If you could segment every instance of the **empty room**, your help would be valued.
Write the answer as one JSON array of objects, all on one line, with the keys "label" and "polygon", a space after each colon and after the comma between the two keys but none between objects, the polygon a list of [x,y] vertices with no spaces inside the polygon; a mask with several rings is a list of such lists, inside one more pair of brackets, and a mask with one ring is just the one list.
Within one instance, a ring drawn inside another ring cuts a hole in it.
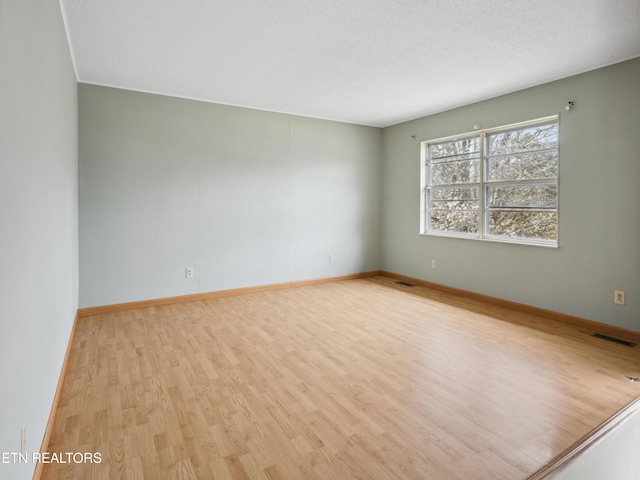
[{"label": "empty room", "polygon": [[4,371],[0,404],[0,479],[135,479],[622,480],[640,478],[640,237],[640,0],[317,1],[301,0],[248,1],[0,0],[0,357]]}]

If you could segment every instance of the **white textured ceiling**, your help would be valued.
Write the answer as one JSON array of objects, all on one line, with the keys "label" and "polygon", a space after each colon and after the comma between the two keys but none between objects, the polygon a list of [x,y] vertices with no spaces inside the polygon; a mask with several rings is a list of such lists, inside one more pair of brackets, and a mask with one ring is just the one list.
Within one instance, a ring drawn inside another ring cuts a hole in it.
[{"label": "white textured ceiling", "polygon": [[387,126],[640,56],[640,0],[61,0],[78,81],[88,83],[375,126]]}]

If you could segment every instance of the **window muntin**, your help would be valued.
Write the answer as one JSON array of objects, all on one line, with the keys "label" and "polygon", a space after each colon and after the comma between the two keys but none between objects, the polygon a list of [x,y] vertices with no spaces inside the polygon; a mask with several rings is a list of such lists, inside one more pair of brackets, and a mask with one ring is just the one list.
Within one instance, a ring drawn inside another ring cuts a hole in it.
[{"label": "window muntin", "polygon": [[558,117],[551,117],[546,119],[484,131],[452,138],[423,142],[422,233],[534,244],[557,246],[558,214]]}]

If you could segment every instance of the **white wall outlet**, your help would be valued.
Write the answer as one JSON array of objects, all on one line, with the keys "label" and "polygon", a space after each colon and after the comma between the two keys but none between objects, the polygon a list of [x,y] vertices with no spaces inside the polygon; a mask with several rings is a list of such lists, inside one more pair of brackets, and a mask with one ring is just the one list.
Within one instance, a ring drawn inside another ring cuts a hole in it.
[{"label": "white wall outlet", "polygon": [[614,303],[617,304],[621,305],[625,305],[625,292],[623,291],[614,291]]},{"label": "white wall outlet", "polygon": [[329,255],[328,258],[329,265],[330,264],[334,263],[334,255]]},{"label": "white wall outlet", "polygon": [[437,267],[437,261],[436,259],[432,259],[431,262],[431,267],[434,269],[438,268]]},{"label": "white wall outlet", "polygon": [[185,269],[185,277],[189,279],[192,278],[193,278],[193,268],[189,267]]}]

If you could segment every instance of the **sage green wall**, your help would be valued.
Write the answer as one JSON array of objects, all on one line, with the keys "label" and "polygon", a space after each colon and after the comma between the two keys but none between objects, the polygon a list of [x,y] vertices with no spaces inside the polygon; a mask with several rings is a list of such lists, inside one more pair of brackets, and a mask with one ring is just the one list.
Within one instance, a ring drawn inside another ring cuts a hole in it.
[{"label": "sage green wall", "polygon": [[[381,130],[374,128],[81,84],[79,90],[80,232],[80,307],[85,307],[349,274],[380,269]],[[185,267],[194,267],[194,279],[185,279]],[[334,254],[335,262],[329,265],[328,256]]]},{"label": "sage green wall", "polygon": [[[78,303],[77,142],[77,86],[58,1],[47,0],[0,0],[0,364],[2,368],[2,387],[0,395],[0,452],[20,452],[20,434],[23,422],[27,423],[27,453],[39,452]],[[34,464],[0,463],[0,479],[25,479],[33,477]]]},{"label": "sage green wall", "polygon": [[[389,271],[634,330],[640,331],[640,217],[638,210],[640,203],[640,58],[623,63],[387,128],[383,136],[382,269]],[[560,113],[560,192],[559,249],[419,235],[420,189],[420,143],[412,139],[411,135],[426,140],[472,131],[475,123],[487,128]],[[613,290],[624,290],[627,296],[626,306],[614,305]],[[571,99],[576,105],[572,111],[565,111],[564,107]],[[431,259],[438,259],[438,269],[431,269]]]}]

